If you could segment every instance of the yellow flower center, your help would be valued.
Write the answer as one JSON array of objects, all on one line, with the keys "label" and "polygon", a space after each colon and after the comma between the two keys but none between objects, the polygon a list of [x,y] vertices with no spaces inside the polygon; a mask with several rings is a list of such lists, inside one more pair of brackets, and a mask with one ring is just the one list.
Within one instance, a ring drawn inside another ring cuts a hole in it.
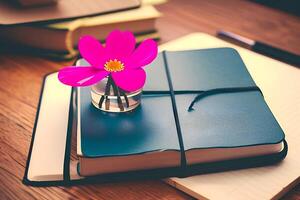
[{"label": "yellow flower center", "polygon": [[116,59],[112,60],[111,59],[105,63],[104,68],[106,71],[111,72],[118,72],[124,70],[124,64],[120,61]]}]

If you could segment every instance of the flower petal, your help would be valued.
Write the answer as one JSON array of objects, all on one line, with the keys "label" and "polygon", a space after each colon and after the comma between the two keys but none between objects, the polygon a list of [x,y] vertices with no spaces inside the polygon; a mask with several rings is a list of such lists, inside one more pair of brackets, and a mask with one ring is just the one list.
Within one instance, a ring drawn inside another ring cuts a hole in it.
[{"label": "flower petal", "polygon": [[79,51],[83,58],[87,60],[93,67],[100,68],[102,69],[107,59],[105,49],[99,41],[95,38],[87,35],[80,38],[78,46]]},{"label": "flower petal", "polygon": [[118,72],[112,73],[112,77],[115,82],[117,86],[126,91],[130,92],[135,91],[143,87],[145,83],[146,78],[146,74],[144,70],[142,68],[140,69],[129,69]]},{"label": "flower petal", "polygon": [[96,83],[106,77],[109,73],[109,72],[100,69],[96,69],[93,67],[85,67],[69,66],[71,67],[66,67],[60,70],[58,74],[58,79],[63,83],[67,85],[74,86],[87,86],[92,85]]},{"label": "flower petal", "polygon": [[135,47],[136,42],[135,39],[134,35],[131,32],[127,31],[122,32],[118,30],[114,30],[116,31],[112,31],[108,36],[106,40],[106,49],[108,53],[109,51],[110,58],[108,59],[118,59],[122,60],[128,56],[131,55]]},{"label": "flower petal", "polygon": [[157,43],[154,40],[150,39],[146,39],[148,40],[144,40],[139,46],[133,53],[133,54],[126,59],[125,64],[127,66],[130,68],[137,68],[142,67],[150,63],[156,58],[158,51]]}]

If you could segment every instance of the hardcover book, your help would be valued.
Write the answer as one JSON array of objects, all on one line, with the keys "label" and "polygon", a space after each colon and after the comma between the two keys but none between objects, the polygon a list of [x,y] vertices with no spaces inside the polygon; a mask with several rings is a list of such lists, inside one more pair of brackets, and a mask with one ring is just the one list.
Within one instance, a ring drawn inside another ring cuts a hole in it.
[{"label": "hardcover book", "polygon": [[[90,88],[77,88],[77,153],[79,157],[79,164],[78,171],[81,176],[106,175],[117,175],[121,173],[131,172],[148,173],[147,170],[168,169],[173,169],[173,176],[182,176],[218,170],[268,164],[268,160],[273,162],[278,161],[286,155],[286,145],[283,132],[265,101],[262,93],[251,77],[237,51],[230,48],[211,49],[169,52],[162,52],[151,66],[146,66],[147,78],[141,106],[129,113],[111,113],[101,112],[91,105]],[[87,64],[82,58],[77,64],[83,66]],[[159,172],[164,176],[163,171]]]},{"label": "hardcover book", "polygon": [[135,34],[138,43],[147,38],[159,39],[159,35],[155,28],[155,21],[162,15],[151,5],[144,5],[138,8],[103,15],[99,15],[60,22],[37,25],[2,26],[0,26],[0,45],[5,47],[0,50],[6,52],[22,53],[38,55],[59,59],[71,59],[78,55],[77,48],[79,38],[85,35],[91,35],[97,38],[98,40],[103,41],[108,33],[112,30],[118,29],[123,30],[129,30]]},{"label": "hardcover book", "polygon": [[[111,30],[119,29],[122,30],[129,30],[139,37],[146,35],[142,38],[147,38],[151,33],[153,36],[156,31],[155,24],[156,19],[160,17],[161,14],[151,5],[145,5],[138,8],[129,10],[102,15],[99,15],[60,22],[44,24],[39,26],[33,25],[5,26],[0,27],[0,32],[1,42],[6,42],[11,44],[22,45],[40,50],[48,51],[50,53],[71,54],[71,53],[75,54],[78,40],[84,35],[91,35],[102,41]],[[158,34],[156,32],[156,40]]]}]

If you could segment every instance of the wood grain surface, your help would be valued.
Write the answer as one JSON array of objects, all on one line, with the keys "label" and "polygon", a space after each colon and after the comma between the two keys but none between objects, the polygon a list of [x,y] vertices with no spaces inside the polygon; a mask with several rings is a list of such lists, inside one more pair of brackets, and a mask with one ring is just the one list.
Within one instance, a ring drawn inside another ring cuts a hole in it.
[{"label": "wood grain surface", "polygon": [[[80,186],[66,187],[49,187],[39,188],[24,186],[21,181],[23,177],[38,102],[43,76],[73,62],[74,61],[58,62],[32,56],[1,54],[0,59],[0,199],[124,199],[193,199],[187,195],[171,187],[159,180],[151,180]],[[221,0],[190,1],[172,0],[166,4],[156,6],[164,15],[157,23],[157,27],[162,38],[162,43],[192,32],[200,31],[213,34],[219,29],[230,31],[255,39],[264,41],[287,50],[300,54],[300,18],[247,1],[229,0],[225,1]],[[300,184],[284,197],[284,199],[300,199]]]}]

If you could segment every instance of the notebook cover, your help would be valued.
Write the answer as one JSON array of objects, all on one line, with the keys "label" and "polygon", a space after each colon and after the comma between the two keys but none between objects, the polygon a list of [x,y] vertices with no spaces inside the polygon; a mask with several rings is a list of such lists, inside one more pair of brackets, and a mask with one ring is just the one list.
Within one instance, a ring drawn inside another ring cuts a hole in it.
[{"label": "notebook cover", "polygon": [[[193,149],[226,148],[281,143],[284,139],[284,134],[282,130],[265,102],[262,94],[258,91],[253,91],[217,94],[205,97],[194,106],[195,110],[191,112],[188,111],[189,104],[194,100],[196,94],[185,94],[175,95],[177,113],[178,111],[179,123],[174,117],[170,95],[154,96],[143,95],[141,106],[132,112],[119,114],[100,112],[91,105],[90,87],[80,88],[80,119],[81,135],[81,151],[84,157],[101,157],[139,154],[153,151],[180,150],[176,126],[180,126],[183,141],[184,151]],[[166,76],[165,65],[168,65],[174,91],[200,90],[205,91],[218,88],[247,87],[256,86],[239,55],[234,49],[227,48],[171,52],[165,52],[165,61],[161,53],[151,66],[146,66],[147,81],[143,91],[164,90],[170,90]],[[86,62],[79,65],[85,66]]]},{"label": "notebook cover", "polygon": [[61,0],[56,3],[57,4],[46,6],[25,8],[21,9],[12,2],[8,1],[0,1],[0,25],[9,25],[24,24],[42,22],[52,22],[60,20],[73,19],[86,16],[90,16],[102,14],[124,10],[136,8],[140,6],[140,2],[137,0],[111,0],[109,1],[103,0],[85,1],[84,3],[80,0]]}]

